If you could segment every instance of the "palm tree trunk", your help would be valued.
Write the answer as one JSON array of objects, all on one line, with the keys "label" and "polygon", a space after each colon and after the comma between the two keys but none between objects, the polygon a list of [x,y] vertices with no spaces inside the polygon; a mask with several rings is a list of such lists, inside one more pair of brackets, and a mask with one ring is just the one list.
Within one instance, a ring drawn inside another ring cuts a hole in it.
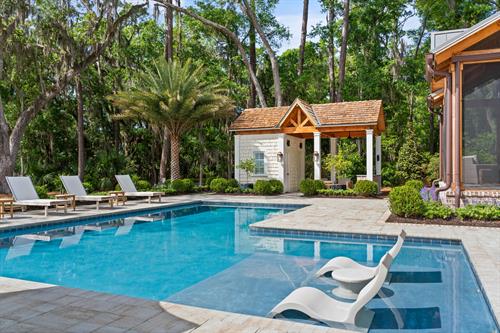
[{"label": "palm tree trunk", "polygon": [[339,64],[339,81],[337,95],[337,102],[343,101],[343,90],[345,75],[345,68],[347,52],[347,47],[349,24],[349,15],[350,7],[349,0],[344,0],[343,22],[342,29],[342,40],[340,53]]},{"label": "palm tree trunk", "polygon": [[299,76],[302,75],[304,62],[305,45],[306,41],[307,33],[308,11],[309,4],[309,0],[304,0],[303,3],[302,30],[301,28],[301,39],[299,51],[298,73]]},{"label": "palm tree trunk", "polygon": [[327,21],[328,31],[328,40],[327,44],[328,58],[328,67],[329,89],[329,101],[333,103],[336,99],[335,76],[335,57],[334,40],[333,25],[334,27],[335,13],[333,5],[331,4],[328,9]]},{"label": "palm tree trunk", "polygon": [[171,169],[171,180],[173,180],[181,178],[180,173],[180,163],[179,159],[180,151],[180,137],[178,134],[170,133],[171,155],[171,159],[170,163]]},{"label": "palm tree trunk", "polygon": [[84,131],[84,120],[83,97],[83,92],[80,75],[76,76],[76,87],[77,109],[77,132],[78,160],[78,176],[82,182],[83,181],[85,165],[85,154]]},{"label": "palm tree trunk", "polygon": [[167,166],[169,151],[169,134],[168,129],[164,128],[163,130],[162,137],[162,147],[160,163],[159,178],[160,183],[166,182],[165,181],[167,177]]}]

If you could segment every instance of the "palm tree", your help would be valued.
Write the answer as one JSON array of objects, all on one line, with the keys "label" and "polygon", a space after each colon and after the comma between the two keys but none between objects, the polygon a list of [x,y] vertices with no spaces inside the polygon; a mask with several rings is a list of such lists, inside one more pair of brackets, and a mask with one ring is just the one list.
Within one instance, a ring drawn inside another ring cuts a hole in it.
[{"label": "palm tree", "polygon": [[204,80],[205,70],[200,66],[195,66],[189,60],[182,64],[176,61],[168,62],[164,59],[160,59],[150,68],[139,74],[134,88],[129,91],[121,91],[109,97],[112,103],[123,111],[119,118],[130,118],[143,119],[154,126],[167,129],[170,134],[171,151],[171,179],[180,179],[179,155],[181,138],[184,133],[203,122],[212,119],[226,117],[230,115],[233,108],[231,100],[226,96],[226,91]]}]

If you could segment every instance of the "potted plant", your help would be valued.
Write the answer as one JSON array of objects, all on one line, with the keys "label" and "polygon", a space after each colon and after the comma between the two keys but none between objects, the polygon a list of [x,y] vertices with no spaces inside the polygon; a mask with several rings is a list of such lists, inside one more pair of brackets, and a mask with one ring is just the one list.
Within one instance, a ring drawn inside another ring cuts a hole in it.
[{"label": "potted plant", "polygon": [[246,183],[241,185],[244,188],[248,188],[250,187],[249,180],[250,174],[254,172],[255,170],[256,164],[254,159],[251,158],[241,161],[240,164],[236,167],[246,172]]}]

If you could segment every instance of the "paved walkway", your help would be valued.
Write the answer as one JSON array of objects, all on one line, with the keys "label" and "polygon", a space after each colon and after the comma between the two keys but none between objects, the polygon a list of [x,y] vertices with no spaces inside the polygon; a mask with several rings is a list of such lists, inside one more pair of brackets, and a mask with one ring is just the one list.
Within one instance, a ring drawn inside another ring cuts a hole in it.
[{"label": "paved walkway", "polygon": [[[0,332],[154,332],[304,332],[347,332],[343,330],[318,327],[291,322],[210,310],[164,302],[159,302],[87,291],[0,277]],[[253,202],[305,204],[310,206],[254,224],[254,227],[396,235],[403,226],[410,236],[456,239],[462,241],[479,276],[496,317],[500,317],[500,230],[493,228],[460,227],[421,225],[401,225],[384,222],[388,215],[386,200],[310,198],[303,198],[292,195],[276,197],[251,197],[216,195],[192,195],[167,198],[168,204],[201,200],[236,202]],[[52,215],[46,219],[37,211],[29,214],[20,214],[17,218],[0,223],[0,229],[21,227],[27,225],[68,222],[68,216]],[[160,206],[141,202],[134,202],[114,210],[103,209],[100,213],[90,209],[80,209],[70,214],[70,219],[80,219],[99,215],[140,210]]]}]

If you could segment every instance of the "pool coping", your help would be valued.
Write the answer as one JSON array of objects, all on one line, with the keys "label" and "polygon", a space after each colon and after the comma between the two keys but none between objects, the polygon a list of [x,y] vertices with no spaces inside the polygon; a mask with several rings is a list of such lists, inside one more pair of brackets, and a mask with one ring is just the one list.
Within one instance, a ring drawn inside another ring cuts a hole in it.
[{"label": "pool coping", "polygon": [[[497,324],[500,312],[500,288],[496,286],[499,274],[495,267],[500,267],[500,262],[497,258],[493,263],[493,270],[488,269],[484,254],[478,251],[482,242],[461,234],[467,232],[483,234],[491,233],[500,235],[492,230],[483,230],[492,228],[482,228],[478,231],[475,227],[452,226],[453,232],[449,232],[450,226],[443,226],[401,225],[392,222],[390,227],[385,222],[390,213],[387,209],[376,221],[363,230],[359,228],[346,227],[341,225],[332,225],[326,228],[312,224],[307,221],[302,221],[302,227],[294,228],[284,222],[284,216],[275,216],[270,219],[255,223],[250,226],[252,230],[266,230],[271,233],[276,230],[302,233],[306,236],[309,232],[313,238],[315,234],[335,234],[360,235],[382,239],[389,239],[385,237],[395,237],[402,228],[420,240],[443,240],[461,243],[488,305]],[[118,212],[113,210],[101,211],[95,214],[91,214],[90,218],[101,219],[105,217],[166,209],[170,207],[177,207],[202,203],[223,205],[240,204],[251,206],[258,204],[268,207],[298,205],[303,207],[286,215],[310,213],[321,199],[307,199],[301,198],[299,203],[293,198],[287,198],[273,197],[274,203],[262,203],[268,198],[258,197],[251,197],[219,196],[215,199],[205,195],[180,197],[178,202],[169,202],[144,205],[137,207],[127,207],[122,211]],[[49,221],[34,222],[25,227],[10,227],[0,223],[0,235],[8,231],[36,228],[73,223],[83,220],[88,220],[90,216],[69,216]],[[174,304],[180,309],[186,307],[185,311],[190,312],[199,310],[203,312],[214,311],[202,308]],[[285,321],[280,321],[286,323],[287,330],[293,327],[296,323]],[[383,224],[383,228],[369,229],[373,225],[379,226]],[[328,204],[336,203],[333,199],[328,199]],[[229,312],[223,312],[228,316],[236,314]],[[333,329],[333,332],[339,332],[344,330]],[[440,228],[440,232],[435,231]],[[261,317],[254,318],[266,319]],[[168,304],[168,302],[159,302]],[[26,282],[31,281],[19,280]]]}]

